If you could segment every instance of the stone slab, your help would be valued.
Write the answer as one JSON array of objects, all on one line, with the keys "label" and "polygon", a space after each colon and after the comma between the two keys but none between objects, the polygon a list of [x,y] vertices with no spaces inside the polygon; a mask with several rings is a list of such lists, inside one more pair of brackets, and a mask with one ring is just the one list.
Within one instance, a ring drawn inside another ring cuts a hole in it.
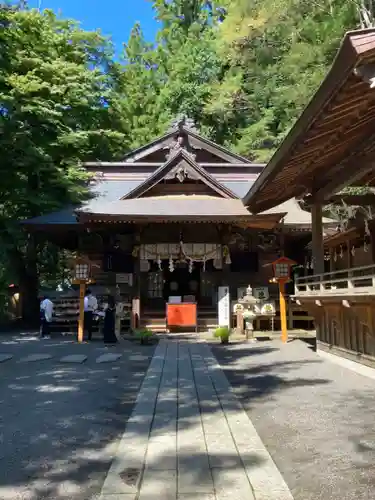
[{"label": "stone slab", "polygon": [[52,355],[48,354],[32,354],[21,359],[20,362],[26,362],[24,363],[31,362],[35,362],[40,361],[47,360],[52,358]]},{"label": "stone slab", "polygon": [[149,357],[148,356],[140,355],[131,355],[133,356],[129,356],[129,360],[132,361],[145,361],[149,359]]},{"label": "stone slab", "polygon": [[100,494],[99,500],[134,500],[135,496],[134,494],[107,494],[109,495],[102,494],[101,496]]},{"label": "stone slab", "polygon": [[96,359],[96,363],[103,363],[114,362],[118,360],[122,355],[120,354],[110,353],[107,353],[103,354]]},{"label": "stone slab", "polygon": [[[217,500],[255,500],[255,497],[245,472],[243,468],[233,469],[223,468],[225,469],[212,469],[215,491]],[[277,497],[270,496],[268,500],[277,500]]]},{"label": "stone slab", "polygon": [[176,471],[168,470],[158,470],[146,468],[144,474],[139,496],[137,500],[153,500],[157,499],[164,500],[176,500],[177,492],[177,482]]},{"label": "stone slab", "polygon": [[0,363],[7,361],[13,358],[13,355],[9,354],[0,354]]},{"label": "stone slab", "polygon": [[87,360],[87,356],[86,355],[76,354],[72,354],[74,355],[69,355],[65,356],[60,359],[60,362],[65,363],[69,363],[80,364]]}]

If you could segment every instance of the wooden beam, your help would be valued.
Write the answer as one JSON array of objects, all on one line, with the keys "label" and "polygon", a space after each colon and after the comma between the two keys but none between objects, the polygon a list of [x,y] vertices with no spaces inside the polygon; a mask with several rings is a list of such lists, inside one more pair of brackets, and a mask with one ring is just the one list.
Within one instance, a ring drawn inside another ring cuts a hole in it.
[{"label": "wooden beam", "polygon": [[353,184],[360,179],[367,173],[375,168],[375,153],[372,153],[373,158],[361,164],[361,158],[357,157],[352,163],[341,165],[342,170],[332,172],[330,175],[332,180],[326,184],[312,195],[313,203],[321,203],[327,200],[331,196],[347,186]]}]

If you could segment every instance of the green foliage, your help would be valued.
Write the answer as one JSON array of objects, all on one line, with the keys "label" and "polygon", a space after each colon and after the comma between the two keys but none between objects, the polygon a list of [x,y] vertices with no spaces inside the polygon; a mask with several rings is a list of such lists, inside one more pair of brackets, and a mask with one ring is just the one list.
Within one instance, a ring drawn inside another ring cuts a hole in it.
[{"label": "green foliage", "polygon": [[145,328],[141,328],[143,329],[139,329],[135,330],[135,337],[142,342],[148,342],[153,336],[153,335],[152,331]]},{"label": "green foliage", "polygon": [[5,266],[10,266],[18,277],[17,282],[27,281],[27,291],[31,286],[31,280],[35,284],[39,259],[43,246],[40,241],[36,247],[25,235],[16,222],[59,209],[69,204],[78,202],[86,197],[88,176],[81,166],[81,161],[98,158],[111,158],[125,137],[121,130],[111,127],[114,120],[109,107],[114,95],[112,82],[113,76],[112,51],[108,41],[97,32],[84,32],[73,21],[57,19],[51,11],[40,12],[23,8],[9,8],[0,3],[0,113],[0,148],[1,152],[0,175],[0,244],[5,250]]},{"label": "green foliage", "polygon": [[216,330],[214,332],[214,337],[216,338],[220,338],[222,342],[223,341],[228,341],[229,337],[230,337],[231,331],[229,327],[225,326],[223,326],[216,328]]}]

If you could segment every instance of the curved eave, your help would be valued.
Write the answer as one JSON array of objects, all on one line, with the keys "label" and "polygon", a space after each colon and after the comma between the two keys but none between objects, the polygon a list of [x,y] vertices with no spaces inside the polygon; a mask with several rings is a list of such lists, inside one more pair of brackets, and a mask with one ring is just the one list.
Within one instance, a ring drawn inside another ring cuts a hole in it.
[{"label": "curved eave", "polygon": [[168,216],[150,215],[143,215],[131,216],[121,215],[80,212],[77,216],[79,223],[86,224],[111,224],[164,223],[181,223],[181,222],[197,224],[204,223],[218,223],[245,224],[249,227],[270,228],[276,227],[280,220],[279,215],[265,216],[255,216],[251,215],[237,216],[230,215],[226,216],[220,215],[216,216],[210,215],[202,215],[198,217],[186,215],[172,215]]},{"label": "curved eave", "polygon": [[[367,160],[363,155],[373,151],[369,146],[369,137],[373,132],[375,120],[375,90],[371,89],[369,84],[354,74],[353,70],[360,65],[375,62],[375,29],[352,31],[346,34],[332,66],[320,87],[308,105],[270,161],[243,199],[253,212],[257,213],[268,209],[293,197],[299,197],[319,190],[328,184],[334,175],[337,183],[343,180],[341,173],[348,172],[348,160],[352,158],[352,164]],[[345,163],[340,171],[341,162]]]}]

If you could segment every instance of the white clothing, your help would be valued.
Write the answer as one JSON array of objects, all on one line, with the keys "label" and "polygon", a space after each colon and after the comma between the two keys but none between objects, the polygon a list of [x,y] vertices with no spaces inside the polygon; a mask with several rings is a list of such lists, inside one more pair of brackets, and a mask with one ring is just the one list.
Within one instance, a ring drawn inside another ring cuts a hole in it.
[{"label": "white clothing", "polygon": [[53,321],[52,320],[53,312],[53,304],[51,300],[47,298],[43,300],[40,305],[40,310],[43,311],[44,311],[46,321],[49,322]]},{"label": "white clothing", "polygon": [[84,299],[84,311],[87,312],[91,311],[92,312],[96,311],[98,308],[98,303],[96,297],[92,295],[86,295]]}]

